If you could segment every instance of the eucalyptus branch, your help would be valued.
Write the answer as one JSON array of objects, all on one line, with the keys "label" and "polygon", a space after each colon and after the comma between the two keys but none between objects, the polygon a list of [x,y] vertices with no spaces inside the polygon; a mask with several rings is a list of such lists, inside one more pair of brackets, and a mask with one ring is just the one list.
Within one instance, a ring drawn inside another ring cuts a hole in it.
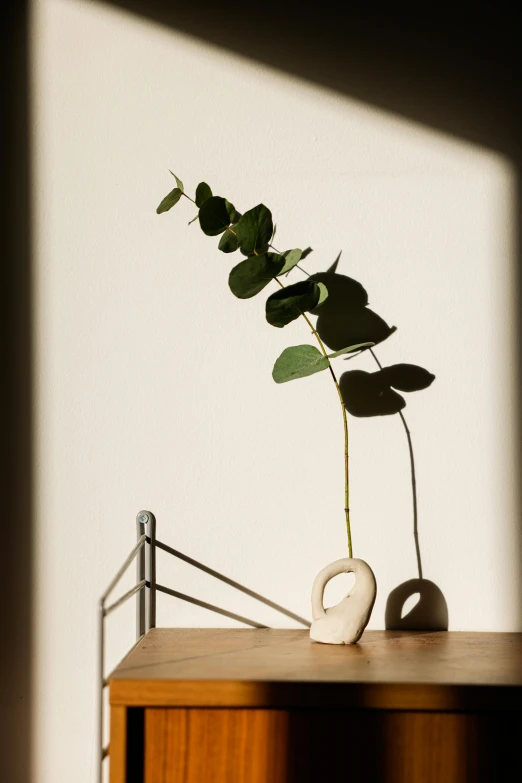
[{"label": "eucalyptus branch", "polygon": [[[326,300],[328,293],[326,286],[308,276],[306,281],[286,286],[278,278],[299,264],[300,258],[309,252],[295,249],[280,253],[270,243],[274,235],[274,229],[271,212],[262,203],[242,215],[226,198],[214,196],[209,186],[202,181],[196,189],[195,200],[186,194],[181,180],[174,174],[177,186],[162,201],[157,209],[158,214],[170,210],[183,195],[199,208],[198,218],[202,231],[209,236],[220,236],[219,249],[225,253],[232,253],[239,249],[245,258],[230,271],[229,286],[235,297],[246,299],[255,296],[273,279],[282,290],[270,295],[266,303],[266,320],[273,326],[281,328],[300,317],[304,317],[321,350],[309,345],[292,346],[284,350],[275,363],[272,374],[276,383],[283,383],[328,369],[335,385],[342,409],[344,433],[345,492],[345,514],[349,556],[353,557],[349,504],[349,484],[348,427],[346,407],[338,380],[330,359],[374,344],[362,343],[329,353],[317,331],[306,313],[314,310]],[[299,267],[304,274],[309,274]]]},{"label": "eucalyptus branch", "polygon": [[[317,331],[312,323],[304,312],[299,312],[310,328],[319,345],[324,358],[328,360],[328,367],[339,397],[342,411],[344,434],[344,453],[345,475],[345,503],[344,507],[346,524],[348,551],[350,559],[353,557],[353,551],[350,516],[349,501],[349,454],[348,425],[346,408],[345,404],[335,371],[329,361],[326,349]],[[274,277],[274,280],[283,290],[285,287],[278,277]],[[238,234],[228,226],[226,230],[236,236]],[[269,245],[277,254],[282,255],[273,245]],[[302,271],[310,277],[307,272],[299,267]],[[254,256],[259,254],[254,250]]]}]

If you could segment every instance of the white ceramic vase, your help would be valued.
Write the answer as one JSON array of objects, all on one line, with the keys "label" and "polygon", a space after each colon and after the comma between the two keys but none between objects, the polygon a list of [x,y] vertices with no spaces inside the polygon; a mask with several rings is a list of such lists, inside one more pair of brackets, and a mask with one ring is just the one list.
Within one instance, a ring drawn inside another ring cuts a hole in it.
[{"label": "white ceramic vase", "polygon": [[[354,644],[359,640],[369,620],[376,596],[376,581],[372,570],[365,561],[353,558],[344,558],[335,561],[323,568],[315,578],[312,590],[312,614],[313,620],[310,631],[310,636],[313,641],[329,644]],[[323,602],[325,585],[340,573],[355,573],[355,582],[348,595],[335,606],[325,609]]]}]

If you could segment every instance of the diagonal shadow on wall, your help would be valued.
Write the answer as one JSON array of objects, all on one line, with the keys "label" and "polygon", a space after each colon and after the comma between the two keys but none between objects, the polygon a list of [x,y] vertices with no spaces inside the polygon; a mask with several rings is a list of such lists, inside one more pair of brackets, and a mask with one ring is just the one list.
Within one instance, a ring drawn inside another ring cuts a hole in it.
[{"label": "diagonal shadow on wall", "polygon": [[209,0],[194,0],[190,3],[173,3],[168,0],[105,0],[107,4],[126,9],[156,22],[360,100],[464,139],[502,152],[520,161],[520,142],[517,109],[519,97],[518,70],[520,51],[516,8],[506,0],[497,3],[494,10],[476,5],[471,13],[464,8],[439,9],[428,16],[423,9],[371,6],[367,11],[359,6],[338,10],[332,2],[307,8],[304,3],[281,3],[269,0],[261,4],[229,4],[224,14],[222,6]]}]

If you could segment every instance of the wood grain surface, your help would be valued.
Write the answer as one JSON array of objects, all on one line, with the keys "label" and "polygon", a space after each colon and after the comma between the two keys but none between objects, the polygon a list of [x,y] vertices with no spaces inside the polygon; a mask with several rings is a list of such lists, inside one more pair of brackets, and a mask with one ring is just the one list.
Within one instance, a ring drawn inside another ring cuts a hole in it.
[{"label": "wood grain surface", "polygon": [[214,783],[237,783],[245,781],[249,783],[283,783],[286,779],[286,733],[288,726],[287,713],[281,711],[237,709],[227,710],[205,709],[147,709],[145,721],[145,783],[191,783],[208,780]]},{"label": "wood grain surface", "polygon": [[126,761],[127,739],[127,708],[120,706],[112,706],[110,712],[110,734],[109,755],[110,783],[126,783]]},{"label": "wood grain surface", "polygon": [[358,645],[334,646],[311,643],[307,630],[239,629],[152,629],[110,676],[110,700],[113,705],[147,706],[260,707],[329,707],[448,711],[520,708],[522,692],[522,634],[449,632],[368,631]]},{"label": "wood grain surface", "polygon": [[521,716],[507,724],[505,716],[396,712],[299,711],[236,709],[168,709],[148,708],[145,720],[145,783],[304,783],[321,781],[361,779],[368,783],[494,783],[508,778],[504,777],[516,763],[515,738],[522,728]]}]

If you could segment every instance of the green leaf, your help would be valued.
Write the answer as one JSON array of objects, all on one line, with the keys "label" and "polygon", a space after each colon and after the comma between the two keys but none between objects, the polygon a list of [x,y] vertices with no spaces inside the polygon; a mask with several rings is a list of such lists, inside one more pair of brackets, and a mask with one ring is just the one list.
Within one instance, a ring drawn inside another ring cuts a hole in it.
[{"label": "green leaf", "polygon": [[317,285],[319,286],[320,290],[320,295],[319,299],[317,303],[317,307],[321,306],[328,297],[328,290],[324,283],[319,282]]},{"label": "green leaf", "polygon": [[223,197],[212,196],[207,199],[200,208],[199,217],[200,226],[204,233],[209,236],[215,236],[222,233],[226,229],[230,223],[230,218],[226,206],[226,201]]},{"label": "green leaf", "polygon": [[212,192],[210,187],[206,182],[202,182],[197,185],[195,197],[196,205],[201,208],[201,207],[208,199],[212,197]]},{"label": "green leaf", "polygon": [[[236,235],[230,231],[226,230],[222,236],[219,243],[218,247],[222,252],[227,253],[235,252],[238,248],[238,241]],[[234,226],[230,227],[235,230]]]},{"label": "green leaf", "polygon": [[366,348],[372,347],[376,344],[372,342],[365,342],[346,347],[330,354],[327,355],[331,359],[346,353],[349,353]]},{"label": "green leaf", "polygon": [[291,380],[308,376],[316,373],[328,368],[329,364],[329,360],[321,354],[319,350],[314,346],[308,345],[300,345],[285,349],[276,361],[273,369],[272,376],[276,383],[283,383]]},{"label": "green leaf", "polygon": [[287,250],[284,254],[285,260],[285,265],[282,270],[281,274],[284,274],[290,271],[301,260],[302,252],[300,249]]},{"label": "green leaf", "polygon": [[230,219],[232,223],[237,223],[241,219],[242,215],[236,209],[232,203],[225,199],[226,206]]},{"label": "green leaf", "polygon": [[163,199],[157,208],[156,212],[159,214],[169,211],[180,199],[182,195],[182,190],[175,188]]},{"label": "green leaf", "polygon": [[229,285],[232,292],[235,296],[242,299],[251,298],[261,291],[267,284],[279,274],[281,269],[284,264],[284,256],[273,253],[264,254],[251,256],[241,262],[231,270],[229,277]]},{"label": "green leaf", "polygon": [[190,225],[197,220],[198,220],[199,214],[197,215],[190,221],[189,221],[188,225]]},{"label": "green leaf", "polygon": [[270,210],[262,204],[260,204],[248,211],[243,215],[237,225],[237,234],[240,247],[242,252],[247,255],[251,255],[255,252],[262,253],[266,252],[273,230],[272,218]]},{"label": "green leaf", "polygon": [[284,288],[271,295],[266,302],[266,320],[272,325],[278,327],[283,327],[299,317],[304,312],[317,306],[320,295],[320,289],[318,284],[312,281],[306,280]]},{"label": "green leaf", "polygon": [[172,175],[175,179],[177,184],[177,186],[181,191],[183,194],[184,190],[184,185],[182,181],[171,171],[169,170]]}]

